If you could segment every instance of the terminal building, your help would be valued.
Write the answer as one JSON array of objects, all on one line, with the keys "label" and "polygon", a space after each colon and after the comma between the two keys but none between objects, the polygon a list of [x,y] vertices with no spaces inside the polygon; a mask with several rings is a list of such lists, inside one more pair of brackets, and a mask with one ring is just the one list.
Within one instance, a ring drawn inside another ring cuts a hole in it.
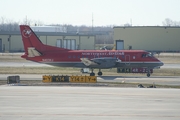
[{"label": "terminal building", "polygon": [[119,26],[115,27],[114,28],[114,41],[116,45],[117,49],[140,49],[150,51],[156,51],[175,52],[179,52],[180,50],[180,27],[162,26],[123,26],[117,27]]}]

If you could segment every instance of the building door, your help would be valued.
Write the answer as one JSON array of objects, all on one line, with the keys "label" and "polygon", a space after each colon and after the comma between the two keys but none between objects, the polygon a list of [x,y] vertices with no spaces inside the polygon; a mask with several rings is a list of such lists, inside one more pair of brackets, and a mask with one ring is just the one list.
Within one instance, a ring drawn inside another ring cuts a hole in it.
[{"label": "building door", "polygon": [[67,41],[67,49],[71,49],[71,40],[69,38]]},{"label": "building door", "polygon": [[75,39],[72,39],[71,42],[71,49],[74,50],[76,49],[76,43]]},{"label": "building door", "polygon": [[61,39],[57,39],[56,46],[61,48],[62,46],[62,40]]},{"label": "building door", "polygon": [[123,50],[124,48],[124,40],[116,40],[116,50]]},{"label": "building door", "polygon": [[2,39],[0,37],[0,52],[2,52]]}]

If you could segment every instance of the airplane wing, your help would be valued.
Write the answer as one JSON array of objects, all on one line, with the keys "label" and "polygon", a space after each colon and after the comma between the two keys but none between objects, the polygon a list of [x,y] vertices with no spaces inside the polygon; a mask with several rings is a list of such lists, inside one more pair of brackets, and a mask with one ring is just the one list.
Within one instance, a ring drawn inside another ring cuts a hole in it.
[{"label": "airplane wing", "polygon": [[88,67],[103,68],[110,68],[114,67],[117,63],[121,62],[121,60],[117,58],[108,57],[104,57],[102,58],[95,58],[91,59],[85,58],[80,58],[83,63]]}]

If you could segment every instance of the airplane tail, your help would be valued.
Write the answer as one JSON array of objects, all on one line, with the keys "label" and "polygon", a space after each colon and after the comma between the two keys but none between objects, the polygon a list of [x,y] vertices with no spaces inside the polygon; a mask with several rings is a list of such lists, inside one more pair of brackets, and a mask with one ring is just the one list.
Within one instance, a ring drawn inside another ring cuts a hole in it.
[{"label": "airplane tail", "polygon": [[42,52],[48,51],[63,50],[70,50],[68,49],[60,48],[56,47],[43,44],[36,35],[30,27],[26,25],[20,25],[20,29],[23,42],[24,45],[25,55],[21,56],[25,58],[27,57],[31,57],[40,56],[44,53]]}]

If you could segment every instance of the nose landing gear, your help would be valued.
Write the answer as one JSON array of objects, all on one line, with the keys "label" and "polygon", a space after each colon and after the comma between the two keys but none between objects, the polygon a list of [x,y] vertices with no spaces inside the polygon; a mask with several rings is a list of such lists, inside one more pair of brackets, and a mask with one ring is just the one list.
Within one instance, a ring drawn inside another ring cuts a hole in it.
[{"label": "nose landing gear", "polygon": [[150,77],[150,69],[147,69],[147,77]]},{"label": "nose landing gear", "polygon": [[147,77],[150,77],[150,73],[147,73]]}]

